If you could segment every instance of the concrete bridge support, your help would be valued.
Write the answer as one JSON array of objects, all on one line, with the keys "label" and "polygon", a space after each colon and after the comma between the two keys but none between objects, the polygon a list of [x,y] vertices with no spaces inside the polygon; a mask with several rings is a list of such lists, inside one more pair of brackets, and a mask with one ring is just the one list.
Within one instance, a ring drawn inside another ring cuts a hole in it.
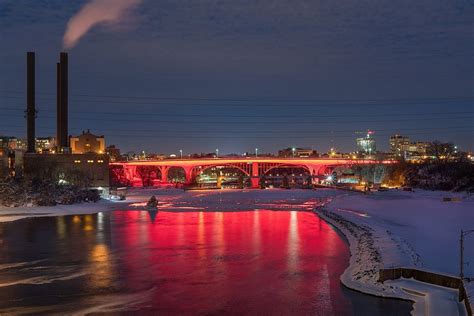
[{"label": "concrete bridge support", "polygon": [[259,188],[259,181],[260,177],[259,170],[259,166],[258,162],[254,162],[252,163],[251,178],[251,188]]},{"label": "concrete bridge support", "polygon": [[129,179],[132,183],[134,178],[135,179],[137,175],[136,168],[137,170],[137,166],[127,166],[129,167],[125,168],[125,174],[128,180]]},{"label": "concrete bridge support", "polygon": [[167,183],[168,181],[168,172],[170,167],[166,166],[162,166],[160,167],[161,177],[161,182],[163,183]]},{"label": "concrete bridge support", "polygon": [[194,171],[193,173],[194,167],[190,166],[192,167],[186,167],[184,168],[185,174],[185,184],[189,184],[193,183],[193,182],[195,178]]}]

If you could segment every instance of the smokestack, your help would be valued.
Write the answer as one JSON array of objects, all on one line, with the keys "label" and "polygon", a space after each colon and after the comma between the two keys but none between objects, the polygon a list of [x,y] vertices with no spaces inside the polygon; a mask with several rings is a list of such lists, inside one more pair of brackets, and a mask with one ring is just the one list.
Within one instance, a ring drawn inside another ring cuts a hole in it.
[{"label": "smokestack", "polygon": [[56,72],[57,77],[57,81],[56,83],[57,85],[56,90],[57,94],[56,98],[57,104],[57,114],[56,112],[57,120],[57,126],[56,141],[57,151],[60,152],[61,150],[61,138],[62,140],[61,133],[61,83],[61,79],[60,81],[61,73],[61,67],[60,63],[57,63]]},{"label": "smokestack", "polygon": [[57,131],[57,142],[59,151],[68,151],[69,146],[68,133],[68,54],[65,52],[60,52],[60,63],[57,64]]},{"label": "smokestack", "polygon": [[35,153],[35,120],[36,116],[35,101],[35,52],[27,52],[27,108],[26,112],[27,120],[27,153]]}]

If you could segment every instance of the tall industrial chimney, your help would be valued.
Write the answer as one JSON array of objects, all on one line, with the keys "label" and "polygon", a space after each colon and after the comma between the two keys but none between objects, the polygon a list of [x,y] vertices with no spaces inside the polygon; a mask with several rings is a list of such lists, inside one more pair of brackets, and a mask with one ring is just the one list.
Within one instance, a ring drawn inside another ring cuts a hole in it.
[{"label": "tall industrial chimney", "polygon": [[62,152],[69,150],[68,127],[68,54],[65,52],[60,52],[60,61],[57,65],[57,132],[57,138],[58,150]]},{"label": "tall industrial chimney", "polygon": [[27,122],[27,153],[36,153],[35,144],[35,121],[36,117],[35,100],[35,52],[27,52],[27,108],[26,112]]},{"label": "tall industrial chimney", "polygon": [[61,153],[61,138],[62,140],[61,133],[62,132],[61,125],[61,79],[60,81],[61,75],[61,67],[60,63],[57,63],[56,72],[57,77],[56,84],[57,84],[56,91],[57,110],[56,115],[57,121],[56,119],[57,125],[56,141],[57,151]]}]

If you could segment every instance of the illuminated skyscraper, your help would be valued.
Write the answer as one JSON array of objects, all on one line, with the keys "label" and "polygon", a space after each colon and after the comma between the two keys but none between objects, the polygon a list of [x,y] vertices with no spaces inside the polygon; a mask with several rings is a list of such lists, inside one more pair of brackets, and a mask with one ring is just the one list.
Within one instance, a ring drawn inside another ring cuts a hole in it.
[{"label": "illuminated skyscraper", "polygon": [[357,138],[356,141],[357,145],[357,149],[359,153],[368,154],[368,155],[373,154],[376,152],[376,144],[375,140],[372,136],[374,132],[372,131],[368,131],[366,137]]},{"label": "illuminated skyscraper", "polygon": [[390,149],[392,153],[393,154],[397,156],[404,156],[404,152],[408,150],[408,148],[410,145],[410,138],[405,136],[402,136],[397,134],[390,137]]}]

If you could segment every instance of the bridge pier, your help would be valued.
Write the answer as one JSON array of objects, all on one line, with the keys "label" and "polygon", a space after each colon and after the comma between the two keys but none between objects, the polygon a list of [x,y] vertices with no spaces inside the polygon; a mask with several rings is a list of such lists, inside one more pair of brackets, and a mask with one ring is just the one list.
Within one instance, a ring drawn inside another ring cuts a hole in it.
[{"label": "bridge pier", "polygon": [[185,169],[184,167],[185,175],[185,182],[186,184],[190,184],[192,183],[194,178],[193,175],[193,171],[194,167],[186,167]]},{"label": "bridge pier", "polygon": [[130,183],[133,183],[133,181],[136,176],[136,172],[137,166],[127,166],[127,168],[125,168],[126,176],[128,180],[129,178]]},{"label": "bridge pier", "polygon": [[168,173],[169,167],[167,166],[163,166],[160,168],[161,174],[161,182],[163,183],[167,183],[168,181]]},{"label": "bridge pier", "polygon": [[259,180],[260,176],[259,171],[259,164],[258,162],[254,162],[252,163],[251,176],[251,188],[256,189],[260,188],[259,187]]}]

